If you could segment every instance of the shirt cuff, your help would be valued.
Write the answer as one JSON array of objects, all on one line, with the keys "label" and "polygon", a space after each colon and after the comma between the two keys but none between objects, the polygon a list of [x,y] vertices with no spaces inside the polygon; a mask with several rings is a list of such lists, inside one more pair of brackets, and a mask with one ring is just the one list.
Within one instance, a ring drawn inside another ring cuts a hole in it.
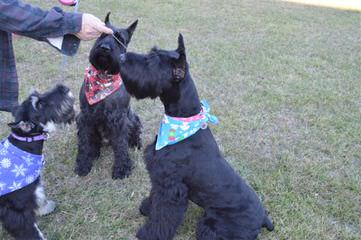
[{"label": "shirt cuff", "polygon": [[62,37],[54,38],[47,38],[47,42],[63,54],[69,56],[74,56],[77,51],[79,47],[80,43],[80,39],[78,39],[75,35],[71,34],[67,34]]},{"label": "shirt cuff", "polygon": [[66,12],[64,15],[65,24],[64,25],[63,34],[74,34],[80,32],[82,25],[82,14],[80,13],[70,13]]}]

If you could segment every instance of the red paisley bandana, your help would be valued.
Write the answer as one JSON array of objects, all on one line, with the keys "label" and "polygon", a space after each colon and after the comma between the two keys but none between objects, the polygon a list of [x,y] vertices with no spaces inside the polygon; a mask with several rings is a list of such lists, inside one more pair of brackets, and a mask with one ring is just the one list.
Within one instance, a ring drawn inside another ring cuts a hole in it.
[{"label": "red paisley bandana", "polygon": [[90,67],[86,68],[84,80],[85,84],[85,93],[89,104],[92,105],[99,102],[103,100],[119,89],[122,84],[122,79],[120,75],[121,74],[111,75],[101,71],[98,71],[95,67],[91,65]]}]

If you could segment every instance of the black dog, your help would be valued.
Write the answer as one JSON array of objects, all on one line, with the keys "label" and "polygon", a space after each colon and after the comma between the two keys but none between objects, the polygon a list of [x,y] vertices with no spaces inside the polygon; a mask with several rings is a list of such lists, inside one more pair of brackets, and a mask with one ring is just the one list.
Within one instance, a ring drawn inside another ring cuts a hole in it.
[{"label": "black dog", "polygon": [[9,124],[12,130],[10,136],[4,141],[0,143],[0,220],[7,231],[16,239],[22,240],[45,239],[36,224],[36,215],[44,215],[53,211],[55,207],[55,203],[46,199],[40,178],[40,173],[43,162],[42,152],[44,140],[48,139],[46,134],[54,129],[55,124],[66,123],[70,123],[73,119],[75,115],[74,108],[74,98],[68,87],[59,85],[52,90],[43,94],[35,92],[30,95],[21,105],[14,109],[13,113],[15,121]]},{"label": "black dog", "polygon": [[121,55],[125,53],[128,44],[137,25],[137,20],[126,29],[119,29],[111,25],[109,21],[109,12],[105,20],[106,25],[114,31],[114,36],[103,34],[95,43],[90,53],[89,59],[92,66],[86,73],[86,77],[80,92],[80,103],[81,111],[76,120],[78,129],[78,152],[75,171],[78,175],[83,176],[87,175],[91,170],[94,161],[100,154],[100,149],[103,142],[110,141],[114,154],[114,162],[112,176],[113,179],[123,178],[129,176],[133,165],[128,153],[128,146],[141,148],[141,141],[140,136],[142,127],[138,116],[130,109],[130,96],[127,92],[122,84],[119,72],[119,60]]},{"label": "black dog", "polygon": [[[222,156],[209,128],[202,126],[204,130],[200,130],[188,138],[175,144],[167,146],[159,150],[155,150],[157,139],[145,149],[145,161],[150,177],[152,186],[150,196],[143,201],[140,210],[142,214],[149,217],[148,221],[137,233],[138,239],[161,240],[172,239],[176,232],[177,227],[181,224],[185,214],[189,200],[204,208],[205,212],[197,227],[197,239],[211,240],[216,239],[255,239],[263,227],[273,231],[273,225],[256,193],[231,167]],[[139,99],[148,97],[153,98],[159,97],[164,105],[166,116],[188,118],[202,114],[202,108],[195,85],[189,72],[182,35],[179,35],[177,51],[160,50],[153,48],[149,54],[127,53],[121,64],[121,72],[124,83],[129,93]]]}]

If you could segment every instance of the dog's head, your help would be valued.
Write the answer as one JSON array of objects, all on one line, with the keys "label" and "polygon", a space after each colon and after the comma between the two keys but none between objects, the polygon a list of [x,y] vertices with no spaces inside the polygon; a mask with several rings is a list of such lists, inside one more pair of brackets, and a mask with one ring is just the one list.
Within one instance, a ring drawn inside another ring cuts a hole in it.
[{"label": "dog's head", "polygon": [[64,124],[71,123],[75,117],[74,104],[74,98],[69,88],[63,85],[58,85],[50,91],[41,94],[35,91],[20,105],[13,109],[14,122],[8,124],[14,132],[23,135],[28,135],[45,132],[50,132],[55,130],[55,124]]},{"label": "dog's head", "polygon": [[161,97],[165,93],[175,99],[177,99],[179,85],[186,77],[188,73],[188,65],[186,59],[185,47],[184,45],[183,36],[179,33],[178,42],[178,46],[176,50],[163,50],[155,47],[147,54],[139,54],[128,52],[121,63],[121,75],[126,88],[129,93],[139,99],[150,97],[151,98]]},{"label": "dog's head", "polygon": [[90,53],[89,60],[92,65],[98,70],[105,71],[109,74],[119,74],[119,63],[121,55],[126,52],[126,47],[129,43],[133,34],[133,33],[137,26],[138,20],[134,22],[126,29],[114,27],[109,21],[110,11],[105,18],[105,22],[106,26],[112,29],[114,33],[114,36],[105,34],[102,34],[96,41]]}]

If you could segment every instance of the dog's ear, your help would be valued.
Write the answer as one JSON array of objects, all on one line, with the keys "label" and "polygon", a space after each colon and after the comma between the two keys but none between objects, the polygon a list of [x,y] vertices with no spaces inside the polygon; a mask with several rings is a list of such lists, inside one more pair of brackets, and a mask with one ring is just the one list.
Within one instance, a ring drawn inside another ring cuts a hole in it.
[{"label": "dog's ear", "polygon": [[176,51],[181,55],[183,55],[181,54],[185,55],[185,47],[183,37],[181,33],[179,33],[178,40],[178,47]]},{"label": "dog's ear", "polygon": [[[174,52],[179,54],[178,55],[176,59],[173,60],[174,62],[173,76],[175,81],[178,82],[179,82],[185,78],[186,72],[186,61],[185,48],[182,34],[179,34],[178,41],[178,49]],[[174,54],[175,57],[177,54]]]},{"label": "dog's ear", "polygon": [[110,24],[110,20],[109,19],[111,12],[108,12],[105,18],[105,21],[104,21],[106,25]]},{"label": "dog's ear", "polygon": [[132,23],[127,29],[128,35],[128,43],[129,43],[134,32],[136,28],[138,23],[138,19]]},{"label": "dog's ear", "polygon": [[12,108],[11,111],[12,116],[15,118],[19,109],[20,109],[20,106],[16,106]]},{"label": "dog's ear", "polygon": [[19,129],[24,132],[27,133],[31,131],[32,129],[33,127],[34,129],[34,124],[30,122],[25,121],[22,121],[18,122],[13,122],[8,124],[8,126],[12,128],[13,129]]}]

